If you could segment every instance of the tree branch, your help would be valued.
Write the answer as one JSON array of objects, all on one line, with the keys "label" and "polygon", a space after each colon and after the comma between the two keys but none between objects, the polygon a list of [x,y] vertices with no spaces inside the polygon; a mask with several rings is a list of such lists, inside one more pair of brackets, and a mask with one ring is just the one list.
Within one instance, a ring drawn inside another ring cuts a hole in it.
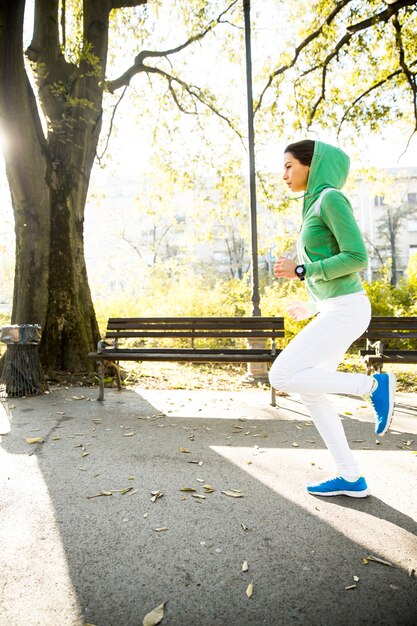
[{"label": "tree branch", "polygon": [[143,72],[149,74],[156,74],[164,78],[168,84],[168,89],[175,103],[181,112],[191,115],[196,115],[198,110],[191,111],[186,109],[180,101],[174,86],[180,86],[192,99],[196,100],[206,107],[228,124],[235,134],[243,141],[243,137],[235,127],[232,122],[201,94],[201,90],[196,86],[190,85],[181,79],[171,74],[160,68],[145,64],[145,60],[151,58],[166,58],[183,50],[189,46],[205,37],[218,23],[224,23],[223,17],[239,0],[233,0],[225,10],[216,18],[211,21],[205,29],[193,36],[185,42],[174,48],[162,51],[142,50],[135,58],[134,64],[129,68],[119,77],[106,83],[107,90],[112,93],[123,86],[129,86],[130,82],[135,75]]},{"label": "tree branch", "polygon": [[145,71],[147,72],[151,71],[151,67],[143,64],[146,58],[165,58],[170,55],[178,53],[190,45],[204,38],[221,20],[222,16],[226,13],[236,4],[238,0],[233,0],[229,6],[201,32],[193,36],[185,42],[174,48],[163,51],[155,51],[145,50],[140,52],[135,58],[134,64],[119,77],[111,81],[107,81],[106,86],[111,93],[123,86],[129,85],[132,78],[137,74]]},{"label": "tree branch", "polygon": [[113,9],[127,8],[132,7],[136,7],[142,5],[147,4],[147,0],[111,0],[111,4]]},{"label": "tree branch", "polygon": [[393,78],[397,76],[401,73],[400,68],[375,83],[355,99],[351,104],[345,111],[339,124],[337,132],[337,138],[341,132],[341,128],[346,119],[348,115],[350,110],[354,108],[361,100],[371,93],[376,89],[380,87]]},{"label": "tree branch", "polygon": [[322,31],[325,25],[330,25],[343,8],[353,0],[340,0],[322,24],[318,28],[305,38],[295,50],[293,57],[290,62],[282,66],[273,72],[269,77],[267,83],[261,93],[257,104],[254,109],[254,115],[259,110],[266,92],[269,88],[275,78],[294,66],[297,61],[299,56],[303,50],[305,48],[314,40],[322,34]]},{"label": "tree branch", "polygon": [[[346,31],[336,44],[332,51],[326,57],[323,62],[317,64],[302,73],[301,78],[321,68],[323,73],[322,80],[322,87],[320,95],[313,108],[312,114],[310,116],[309,125],[313,120],[319,105],[325,98],[326,76],[326,69],[334,58],[339,54],[340,50],[349,44],[354,35],[378,23],[385,23],[402,9],[416,4],[415,0],[398,0],[390,4],[383,10],[367,19],[347,27]],[[321,26],[307,36],[299,45],[295,50],[292,60],[279,68],[271,74],[266,85],[261,93],[255,112],[260,108],[266,91],[271,85],[274,79],[295,65],[301,52],[314,40],[318,38],[322,33],[324,26],[331,24],[334,19],[340,12],[351,0],[341,0],[336,6],[321,25]]]},{"label": "tree branch", "polygon": [[402,41],[401,25],[398,18],[398,15],[395,15],[393,19],[394,27],[396,31],[396,40],[397,46],[399,53],[399,63],[402,70],[411,89],[413,96],[413,104],[415,125],[414,126],[413,135],[417,130],[417,93],[416,74],[412,72],[406,62],[405,57],[405,53]]},{"label": "tree branch", "polygon": [[336,44],[334,48],[326,57],[322,63],[316,65],[302,73],[301,77],[304,77],[321,67],[322,69],[322,89],[319,97],[313,107],[309,117],[308,126],[310,126],[314,119],[319,105],[325,98],[326,75],[327,69],[331,62],[339,53],[341,49],[347,46],[354,35],[373,26],[378,23],[385,23],[393,17],[395,17],[402,8],[416,4],[415,0],[399,0],[391,4],[384,10],[371,17],[356,24],[348,26],[344,35]]},{"label": "tree branch", "polygon": [[117,109],[125,94],[127,89],[127,85],[123,91],[121,95],[113,108],[113,109],[110,121],[109,132],[108,130],[105,146],[100,156],[96,152],[96,157],[100,165],[103,158],[108,148],[109,143],[113,128],[114,119],[116,114]]}]

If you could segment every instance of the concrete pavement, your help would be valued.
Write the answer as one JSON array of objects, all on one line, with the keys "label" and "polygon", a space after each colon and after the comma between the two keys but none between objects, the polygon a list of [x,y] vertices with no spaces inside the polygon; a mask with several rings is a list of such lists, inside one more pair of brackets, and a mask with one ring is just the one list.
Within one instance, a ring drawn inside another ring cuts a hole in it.
[{"label": "concrete pavement", "polygon": [[[171,391],[131,389],[119,393],[107,389],[104,405],[97,402],[95,388],[56,388],[48,395],[7,401],[12,429],[0,442],[0,626],[140,626],[146,614],[165,601],[163,626],[278,626],[282,625],[345,626],[370,624],[408,626],[417,625],[417,486],[417,395],[398,394],[392,430],[376,441],[370,411],[361,400],[335,396],[345,429],[371,488],[373,496],[359,501],[344,497],[321,499],[306,494],[305,483],[328,476],[332,471],[329,455],[296,397],[279,398],[280,408],[269,407],[269,392],[251,388],[238,392]],[[249,583],[253,583],[253,595],[248,597]]]}]

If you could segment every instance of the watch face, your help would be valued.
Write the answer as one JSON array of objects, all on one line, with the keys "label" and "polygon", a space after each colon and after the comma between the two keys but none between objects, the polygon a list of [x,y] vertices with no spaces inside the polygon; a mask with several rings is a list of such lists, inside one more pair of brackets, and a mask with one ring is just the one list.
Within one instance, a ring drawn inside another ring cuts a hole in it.
[{"label": "watch face", "polygon": [[304,274],[304,270],[303,267],[299,266],[295,268],[297,269],[295,270],[298,275],[302,275]]}]

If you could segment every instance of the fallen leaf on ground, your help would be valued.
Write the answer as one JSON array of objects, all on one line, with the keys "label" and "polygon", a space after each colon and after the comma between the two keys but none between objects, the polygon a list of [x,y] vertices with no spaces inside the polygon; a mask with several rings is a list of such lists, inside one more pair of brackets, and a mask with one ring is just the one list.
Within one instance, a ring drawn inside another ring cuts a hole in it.
[{"label": "fallen leaf on ground", "polygon": [[242,565],[242,572],[244,572],[248,571],[249,567],[248,566],[248,562],[246,561],[244,561]]},{"label": "fallen leaf on ground", "polygon": [[155,626],[161,622],[164,616],[164,607],[166,603],[163,603],[154,609],[144,617],[143,622],[143,626]]},{"label": "fallen leaf on ground", "polygon": [[95,494],[91,496],[87,496],[87,499],[89,499],[102,496],[112,496],[113,494],[113,492],[109,491],[102,491],[97,494]]},{"label": "fallen leaf on ground", "polygon": [[38,437],[32,438],[26,438],[26,442],[29,444],[42,443],[44,442],[44,440],[42,436]]},{"label": "fallen leaf on ground", "polygon": [[351,590],[357,588],[357,586],[358,585],[355,584],[345,587],[345,590]]},{"label": "fallen leaf on ground", "polygon": [[377,557],[370,555],[369,554],[366,558],[367,561],[372,561],[377,562],[381,564],[386,565],[390,567],[394,567],[395,566],[391,563],[387,561]]},{"label": "fallen leaf on ground", "polygon": [[157,498],[159,498],[163,496],[164,495],[163,492],[159,491],[155,491],[151,492],[152,497],[151,500],[153,502],[155,502]]},{"label": "fallen leaf on ground", "polygon": [[254,586],[253,585],[253,581],[251,581],[248,586],[246,590],[246,594],[248,598],[252,598],[251,597],[253,594],[253,590]]},{"label": "fallen leaf on ground", "polygon": [[244,497],[244,494],[238,491],[232,490],[224,490],[226,491],[221,491],[222,494],[235,498]]},{"label": "fallen leaf on ground", "polygon": [[125,433],[121,436],[128,437],[136,435],[136,433],[132,431],[132,432]]},{"label": "fallen leaf on ground", "polygon": [[194,488],[190,487],[186,487],[178,489],[182,492],[194,492],[198,491]]},{"label": "fallen leaf on ground", "polygon": [[152,529],[156,532],[162,532],[167,531],[170,529],[167,527],[160,527]]},{"label": "fallen leaf on ground", "polygon": [[81,400],[85,399],[85,396],[72,396],[72,399],[77,400]]},{"label": "fallen leaf on ground", "polygon": [[182,453],[191,453],[191,451],[185,448],[180,447],[179,450]]}]

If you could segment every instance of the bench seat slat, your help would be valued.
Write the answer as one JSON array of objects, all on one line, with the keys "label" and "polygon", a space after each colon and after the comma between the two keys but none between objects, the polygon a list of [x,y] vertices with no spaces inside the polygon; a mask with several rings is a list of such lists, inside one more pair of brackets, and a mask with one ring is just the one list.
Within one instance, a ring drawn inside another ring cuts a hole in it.
[{"label": "bench seat slat", "polygon": [[275,359],[277,355],[270,352],[257,352],[250,350],[238,353],[233,351],[213,352],[201,352],[197,350],[185,352],[176,351],[164,352],[160,350],[152,352],[139,351],[139,352],[121,350],[115,351],[107,350],[102,353],[90,353],[88,358],[121,361],[178,361],[203,362],[271,362]]},{"label": "bench seat slat", "polygon": [[193,332],[189,331],[173,330],[148,330],[144,331],[140,330],[125,330],[121,332],[113,331],[107,331],[105,337],[110,339],[115,338],[164,338],[233,338],[251,338],[262,337],[260,338],[284,337],[284,331],[280,331],[272,330],[268,331],[260,330],[233,330],[228,332],[222,331],[197,331]]}]

